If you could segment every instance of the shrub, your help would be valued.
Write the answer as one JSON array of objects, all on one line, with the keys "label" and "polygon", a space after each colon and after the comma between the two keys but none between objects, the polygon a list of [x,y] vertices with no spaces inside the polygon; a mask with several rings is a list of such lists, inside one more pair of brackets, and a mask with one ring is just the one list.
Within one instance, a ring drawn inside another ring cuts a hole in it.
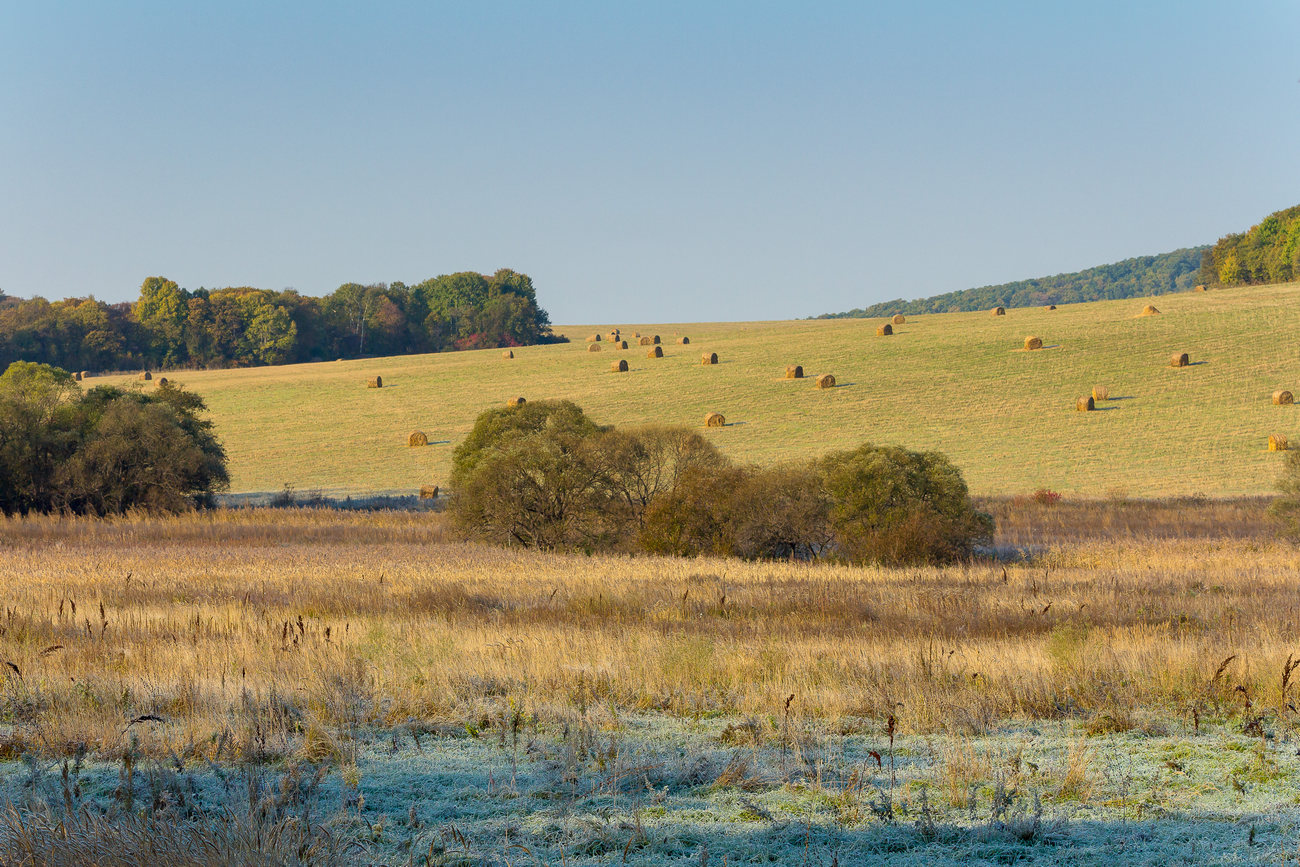
[{"label": "shrub", "polygon": [[1289,450],[1287,454],[1283,470],[1276,484],[1280,496],[1271,504],[1270,513],[1281,526],[1283,535],[1300,542],[1300,450]]},{"label": "shrub", "polygon": [[746,482],[745,470],[723,463],[687,467],[680,475],[675,485],[648,505],[640,538],[642,547],[649,552],[685,556],[705,555],[730,556],[737,553],[737,501],[736,492]]}]

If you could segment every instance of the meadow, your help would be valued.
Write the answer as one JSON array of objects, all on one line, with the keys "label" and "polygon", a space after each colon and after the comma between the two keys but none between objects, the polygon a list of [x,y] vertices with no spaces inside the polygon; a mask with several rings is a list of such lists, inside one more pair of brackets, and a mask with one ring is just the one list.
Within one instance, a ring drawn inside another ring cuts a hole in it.
[{"label": "meadow", "polygon": [[121,863],[593,864],[598,863],[1105,863],[1284,863],[1300,842],[1296,713],[1297,550],[1275,539],[1264,500],[1040,503],[1024,497],[987,502],[999,519],[999,557],[943,568],[857,568],[825,564],[539,554],[450,540],[438,514],[229,509],[171,517],[12,519],[0,525],[0,581],[5,590],[0,656],[5,664],[0,786],[11,807],[0,821],[0,860],[64,864],[88,847],[121,852]]},{"label": "meadow", "polygon": [[[1266,451],[1270,433],[1300,439],[1300,406],[1273,406],[1269,397],[1278,388],[1300,393],[1300,284],[1169,295],[1154,299],[1161,315],[1138,317],[1146,298],[1011,310],[999,318],[985,312],[912,316],[889,337],[876,336],[877,319],[641,325],[606,323],[561,327],[573,343],[515,348],[513,360],[491,350],[236,370],[180,371],[168,375],[204,396],[229,451],[234,492],[317,491],[333,494],[414,493],[422,485],[446,483],[452,451],[481,411],[517,397],[572,399],[600,423],[623,425],[656,422],[702,427],[706,413],[721,412],[729,424],[706,432],[733,459],[762,464],[807,457],[869,441],[942,451],[952,457],[977,495],[1010,495],[1042,488],[1089,496],[1256,495],[1271,492],[1282,456]],[[583,337],[614,328],[661,336],[665,356],[651,360],[633,338],[628,349],[589,353]],[[1074,400],[1102,384],[1113,397],[1091,413],[1076,413]],[[827,371],[837,377],[837,388],[818,391],[812,378]],[[428,434],[429,446],[408,449],[407,434],[417,429]],[[1192,365],[1176,370],[1167,363],[1174,352],[1188,352]],[[807,379],[783,379],[789,364],[803,365]],[[1043,338],[1043,350],[1022,351],[1030,335]],[[718,352],[720,365],[700,365],[702,352]],[[90,378],[89,383],[134,381],[121,376]],[[618,359],[629,360],[628,373],[610,372]],[[374,375],[383,376],[383,389],[365,387]]]}]

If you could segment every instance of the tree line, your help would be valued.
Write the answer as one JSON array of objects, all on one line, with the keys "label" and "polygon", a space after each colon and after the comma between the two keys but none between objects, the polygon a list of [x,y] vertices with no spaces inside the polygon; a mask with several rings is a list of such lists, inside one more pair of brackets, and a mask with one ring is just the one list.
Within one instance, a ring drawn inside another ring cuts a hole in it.
[{"label": "tree line", "polygon": [[134,303],[108,304],[91,297],[49,301],[43,298],[21,299],[0,293],[0,368],[18,360],[49,364],[67,370],[119,370],[184,366],[204,368],[262,365],[524,345],[555,340],[546,311],[539,306],[530,276],[503,268],[489,276],[470,271],[444,275],[416,284],[345,284],[324,297],[305,296],[293,290],[274,291],[250,287],[186,290],[165,277],[146,278]]},{"label": "tree line", "polygon": [[1246,232],[1229,234],[1221,238],[1203,254],[1200,280],[1205,284],[1225,287],[1241,285],[1282,283],[1300,279],[1300,205],[1271,214]]},{"label": "tree line", "polygon": [[1029,307],[1150,296],[1190,290],[1199,282],[1203,255],[1209,247],[1194,247],[1158,255],[1138,257],[1077,272],[963,290],[911,301],[898,299],[840,313],[824,314],[817,318],[880,318],[902,313],[906,315],[984,310],[996,307]]},{"label": "tree line", "polygon": [[991,541],[993,519],[975,509],[960,471],[943,454],[869,445],[810,461],[766,467],[738,466],[696,431],[677,427],[651,426],[619,429],[596,424],[576,405],[567,401],[545,401],[486,411],[454,453],[449,512],[456,526],[469,538],[539,549],[635,552],[773,559],[831,557],[847,561],[895,564],[950,561],[970,556],[977,545]]}]

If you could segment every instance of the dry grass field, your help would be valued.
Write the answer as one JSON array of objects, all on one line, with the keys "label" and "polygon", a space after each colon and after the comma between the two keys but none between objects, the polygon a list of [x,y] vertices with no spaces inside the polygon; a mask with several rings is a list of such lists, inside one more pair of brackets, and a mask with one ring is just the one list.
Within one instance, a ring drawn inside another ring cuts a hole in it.
[{"label": "dry grass field", "polygon": [[[874,319],[632,326],[614,323],[559,328],[575,340],[571,344],[517,348],[508,360],[495,350],[241,370],[178,372],[171,376],[206,397],[230,455],[234,491],[278,491],[286,482],[300,491],[413,493],[423,484],[445,483],[452,452],[479,412],[514,397],[573,399],[604,424],[659,422],[702,426],[707,412],[722,412],[729,425],[707,431],[723,450],[739,460],[765,463],[813,455],[870,441],[943,451],[952,456],[977,494],[1016,494],[1044,487],[1092,496],[1251,495],[1270,492],[1281,457],[1266,451],[1267,437],[1276,431],[1300,440],[1300,406],[1273,406],[1269,397],[1277,389],[1300,390],[1300,284],[1180,294],[1153,299],[1161,315],[1140,316],[1145,298],[1009,311],[999,318],[982,312],[908,317],[891,337],[877,337]],[[649,359],[643,346],[588,352],[583,336],[615,326],[662,336],[665,357]],[[1076,413],[1075,400],[1100,384],[1110,391],[1095,413]],[[428,434],[429,446],[408,449],[406,436],[416,428]],[[1190,354],[1191,366],[1171,369],[1168,361],[1174,352]],[[813,379],[828,371],[838,387],[819,391]],[[802,364],[805,380],[785,380],[785,367]],[[1028,336],[1041,337],[1044,349],[1023,351]],[[628,359],[628,373],[611,372],[611,360]],[[718,352],[720,364],[701,365],[702,352]],[[383,376],[383,389],[365,387],[373,375]]]},{"label": "dry grass field", "polygon": [[[1112,504],[994,501],[1004,558],[939,569],[872,569],[825,565],[535,554],[449,541],[436,514],[248,510],[102,520],[36,518],[0,523],[0,662],[4,668],[0,755],[0,786],[15,811],[0,819],[0,856],[67,864],[74,848],[147,845],[184,863],[701,863],[708,848],[737,862],[812,858],[817,863],[961,863],[1028,859],[1040,863],[1102,863],[1123,841],[1152,857],[1225,858],[1251,839],[1271,861],[1300,842],[1293,805],[1300,782],[1296,721],[1300,554],[1272,537],[1261,500]],[[283,845],[285,858],[272,862],[238,854]]]}]

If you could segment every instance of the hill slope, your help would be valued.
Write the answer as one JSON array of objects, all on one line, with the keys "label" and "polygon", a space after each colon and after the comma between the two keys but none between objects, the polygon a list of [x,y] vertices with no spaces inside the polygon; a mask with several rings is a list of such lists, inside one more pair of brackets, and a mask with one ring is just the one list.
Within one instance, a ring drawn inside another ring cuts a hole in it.
[{"label": "hill slope", "polygon": [[907,301],[900,299],[836,314],[825,314],[818,318],[864,318],[889,316],[896,313],[915,314],[987,310],[997,306],[1012,307],[1037,306],[1150,296],[1190,290],[1198,281],[1203,255],[1209,247],[1195,247],[1153,256],[1138,257],[1077,272],[957,291],[927,298]]},{"label": "hill slope", "polygon": [[[840,320],[659,326],[666,357],[648,360],[644,347],[589,353],[583,343],[517,348],[511,361],[495,350],[169,375],[206,397],[228,448],[236,491],[273,491],[288,481],[300,490],[413,492],[420,484],[446,481],[453,446],[469,431],[477,412],[517,395],[574,399],[600,422],[626,424],[654,421],[700,426],[707,411],[722,411],[731,425],[706,432],[724,451],[741,460],[765,462],[802,458],[871,441],[942,450],[955,458],[975,493],[1020,493],[1043,487],[1088,495],[1253,494],[1270,492],[1283,455],[1265,452],[1266,437],[1277,430],[1300,441],[1300,406],[1273,406],[1269,395],[1278,388],[1300,391],[1300,284],[1169,295],[1158,301],[1162,316],[1137,317],[1143,304],[1132,300],[1010,310],[1004,318],[969,312],[911,317],[891,338],[875,336],[876,321]],[[1076,413],[1073,400],[1096,384],[1105,384],[1116,397],[1097,413]],[[810,380],[786,381],[783,368],[796,362],[810,375],[831,371],[841,387],[819,392]],[[408,449],[405,436],[417,427],[429,434],[430,446]],[[1194,366],[1176,370],[1166,366],[1173,351],[1190,353]],[[1033,353],[1020,350],[1026,335],[1039,335],[1049,347]],[[703,367],[698,361],[703,350],[719,352],[722,364]],[[610,363],[627,358],[632,371],[612,374]],[[368,390],[366,379],[379,373],[385,387]],[[690,335],[690,346],[673,344],[677,333]],[[597,328],[567,328],[572,337]]]}]

